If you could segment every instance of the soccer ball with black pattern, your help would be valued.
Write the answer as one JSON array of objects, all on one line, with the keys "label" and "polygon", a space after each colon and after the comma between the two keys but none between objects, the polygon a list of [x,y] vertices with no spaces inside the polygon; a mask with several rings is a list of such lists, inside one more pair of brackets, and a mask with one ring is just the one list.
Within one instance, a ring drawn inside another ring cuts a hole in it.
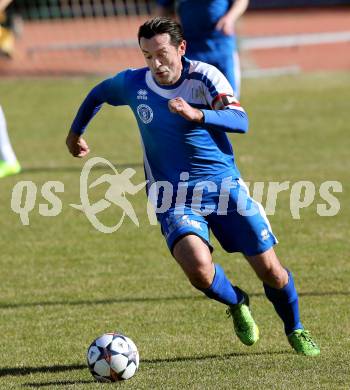
[{"label": "soccer ball with black pattern", "polygon": [[129,379],[134,375],[138,368],[139,364],[139,354],[136,346],[130,338],[118,333],[106,333],[94,340],[88,349],[87,356],[87,361],[89,369],[91,373],[97,381],[104,382],[114,382]]}]

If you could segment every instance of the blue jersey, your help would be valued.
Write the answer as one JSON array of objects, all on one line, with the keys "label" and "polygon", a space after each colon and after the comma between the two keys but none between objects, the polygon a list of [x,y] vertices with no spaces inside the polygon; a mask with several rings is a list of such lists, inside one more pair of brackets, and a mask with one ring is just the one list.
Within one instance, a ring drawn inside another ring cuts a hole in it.
[{"label": "blue jersey", "polygon": [[239,61],[237,53],[236,35],[225,35],[221,30],[217,30],[216,26],[219,20],[226,14],[233,4],[233,0],[158,0],[159,5],[166,7],[176,4],[176,11],[179,17],[184,33],[184,37],[187,42],[186,55],[191,59],[204,62],[209,63],[217,67],[226,77],[231,84],[235,92],[237,97],[239,97],[240,85],[240,78]]},{"label": "blue jersey", "polygon": [[[216,30],[216,25],[220,18],[224,16],[232,6],[233,0],[158,0],[158,4],[165,7],[171,6],[174,2],[176,7],[176,12],[178,15],[184,32],[184,36],[192,50],[192,46],[197,51],[213,50],[214,49],[218,51],[225,49],[232,51],[235,47],[235,41],[231,36],[227,36],[221,31]],[[212,41],[215,41],[217,45],[221,43],[221,47],[208,47]]]},{"label": "blue jersey", "polygon": [[[237,169],[231,145],[226,132],[246,132],[248,128],[248,120],[245,112],[233,95],[232,87],[220,71],[212,65],[183,58],[183,69],[180,79],[172,86],[162,86],[157,84],[148,68],[124,71],[96,86],[88,95],[81,106],[73,122],[71,130],[78,135],[82,134],[93,116],[105,102],[115,106],[128,105],[132,110],[139,126],[144,152],[144,163],[148,187],[149,200],[156,208],[156,214],[171,252],[181,237],[190,234],[196,235],[209,245],[209,228],[227,252],[239,251],[249,256],[253,256],[264,252],[277,242],[262,208],[249,195]],[[176,97],[181,97],[191,105],[200,109],[204,113],[203,123],[189,121],[177,114],[171,113],[168,108],[168,101]],[[168,195],[165,186],[169,182],[173,190]],[[226,189],[226,195],[222,196],[221,189]],[[189,190],[182,196],[184,188]],[[195,189],[199,186],[200,194]]]},{"label": "blue jersey", "polygon": [[[240,175],[235,163],[233,151],[226,132],[246,132],[248,128],[247,115],[233,95],[232,88],[221,72],[211,65],[194,61],[190,61],[183,57],[183,69],[180,79],[172,86],[162,86],[157,84],[148,68],[126,70],[96,86],[89,94],[82,104],[72,125],[72,131],[79,135],[83,133],[88,123],[93,116],[105,102],[115,106],[128,105],[132,110],[139,126],[144,152],[144,163],[147,178],[150,184],[156,181],[167,181],[175,185],[179,182],[181,172],[188,172],[188,181],[194,183],[207,177],[211,177],[227,172],[237,179]],[[204,117],[203,123],[188,121],[179,115],[169,112],[168,101],[176,97],[182,97],[191,105],[202,110]]]}]

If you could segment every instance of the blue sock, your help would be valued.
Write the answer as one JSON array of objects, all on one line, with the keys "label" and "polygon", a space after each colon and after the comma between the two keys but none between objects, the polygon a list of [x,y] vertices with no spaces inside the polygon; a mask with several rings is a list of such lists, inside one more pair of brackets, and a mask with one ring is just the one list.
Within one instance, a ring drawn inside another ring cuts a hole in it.
[{"label": "blue sock", "polygon": [[200,289],[206,296],[219,302],[223,303],[227,305],[234,305],[240,302],[244,298],[241,292],[233,286],[226,276],[223,270],[219,264],[215,264],[215,273],[213,281],[210,287],[206,289]]},{"label": "blue sock", "polygon": [[291,273],[287,269],[288,277],[288,283],[281,289],[273,288],[264,283],[263,284],[266,296],[272,303],[277,313],[282,320],[283,321],[286,335],[288,335],[293,331],[297,329],[303,329],[300,319],[298,300],[298,295],[294,285],[294,281]]}]

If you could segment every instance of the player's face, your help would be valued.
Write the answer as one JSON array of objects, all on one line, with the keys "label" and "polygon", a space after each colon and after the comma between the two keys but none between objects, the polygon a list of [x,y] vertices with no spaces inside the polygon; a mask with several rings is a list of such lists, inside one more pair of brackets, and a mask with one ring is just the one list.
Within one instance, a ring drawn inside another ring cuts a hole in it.
[{"label": "player's face", "polygon": [[156,35],[149,39],[142,37],[140,40],[140,46],[145,58],[146,62],[158,84],[163,85],[171,85],[177,82],[181,75],[182,67],[181,57],[185,54],[186,43],[184,40],[177,48],[171,43],[169,34],[168,33]]}]

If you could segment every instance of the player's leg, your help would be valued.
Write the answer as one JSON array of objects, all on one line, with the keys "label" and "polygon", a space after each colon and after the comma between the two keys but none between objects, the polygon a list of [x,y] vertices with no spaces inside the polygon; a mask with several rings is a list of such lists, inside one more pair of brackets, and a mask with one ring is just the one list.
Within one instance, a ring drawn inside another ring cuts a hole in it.
[{"label": "player's leg", "polygon": [[170,209],[159,218],[161,224],[162,232],[166,239],[168,247],[192,284],[210,298],[227,305],[232,316],[234,324],[235,331],[240,340],[247,345],[251,345],[258,340],[258,329],[251,315],[249,308],[249,301],[246,294],[236,286],[232,284],[219,264],[213,264],[211,253],[211,247],[209,241],[209,234],[208,223],[204,217],[193,213],[190,208],[185,208],[183,215],[176,215],[174,209]]},{"label": "player's leg", "polygon": [[194,234],[188,234],[177,241],[173,248],[173,255],[193,286],[201,291],[208,297],[229,306],[228,312],[232,315],[235,331],[240,340],[246,345],[252,345],[259,339],[259,331],[251,315],[249,308],[249,301],[247,295],[240,289],[232,284],[219,264],[213,264],[211,253],[209,247],[202,238]]},{"label": "player's leg", "polygon": [[291,345],[297,352],[305,355],[314,356],[318,355],[320,351],[318,347],[310,336],[309,332],[305,330],[301,322],[299,310],[298,295],[296,290],[291,272],[287,270],[282,266],[277,257],[273,248],[270,249],[260,254],[253,256],[246,256],[247,259],[259,278],[263,281],[264,290],[267,297],[272,303],[277,313],[284,323],[285,332]]},{"label": "player's leg", "polygon": [[[263,283],[267,298],[272,302],[285,327],[286,334],[294,349],[302,353],[310,355],[319,353],[318,349],[304,330],[300,320],[298,298],[291,273],[282,266],[272,248],[277,242],[262,206],[249,196],[248,188],[240,178],[230,191],[227,211],[227,215],[211,215],[209,221],[213,232],[225,250],[229,252],[239,252],[243,253]],[[301,347],[291,342],[290,335],[295,335],[295,331],[302,334],[303,346]]]},{"label": "player's leg", "polygon": [[234,49],[233,51],[228,51],[226,50],[214,65],[222,72],[230,83],[233,89],[235,97],[238,99],[240,98],[241,74],[239,56],[237,50]]},{"label": "player's leg", "polygon": [[238,100],[240,98],[241,84],[241,71],[239,55],[237,50],[234,50],[233,53],[233,74],[234,82],[233,87],[235,94]]},{"label": "player's leg", "polygon": [[1,105],[0,108],[0,160],[12,163],[16,161],[16,157],[11,146],[8,135],[7,130],[7,126],[5,117]]},{"label": "player's leg", "polygon": [[298,329],[304,329],[300,319],[298,299],[298,295],[295,287],[293,278],[291,273],[282,266],[277,257],[273,248],[271,248],[262,253],[252,256],[245,256],[257,275],[263,283],[264,290],[267,297],[273,304],[277,313],[283,321],[286,335],[287,335]]},{"label": "player's leg", "polygon": [[0,178],[20,172],[20,166],[17,160],[8,137],[6,122],[4,114],[0,105]]},{"label": "player's leg", "polygon": [[203,292],[209,297],[227,305],[234,305],[240,302],[243,297],[239,289],[232,286],[221,267],[217,264],[213,264],[209,239],[209,235],[208,224],[204,217],[193,213],[190,208],[186,208],[181,215],[176,215],[174,209],[170,209],[160,217],[162,232],[166,239],[168,247],[188,278],[192,285]]},{"label": "player's leg", "polygon": [[240,302],[243,298],[242,292],[231,284],[220,265],[213,263],[211,253],[207,244],[199,237],[193,234],[189,234],[178,240],[173,249],[173,255],[193,286],[203,292],[209,297],[227,305],[234,305]]}]

